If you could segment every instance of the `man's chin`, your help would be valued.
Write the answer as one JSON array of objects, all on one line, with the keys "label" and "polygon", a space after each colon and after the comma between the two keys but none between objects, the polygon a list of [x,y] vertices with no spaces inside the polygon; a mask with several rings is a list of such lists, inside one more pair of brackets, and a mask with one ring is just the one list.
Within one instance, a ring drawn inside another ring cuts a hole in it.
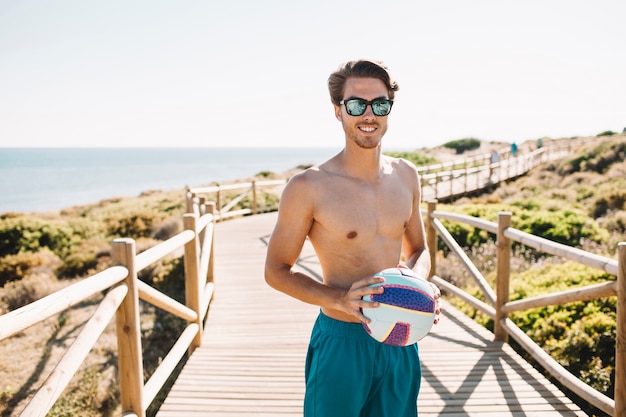
[{"label": "man's chin", "polygon": [[355,142],[360,148],[365,149],[375,149],[379,147],[381,143],[381,139],[379,138],[360,138],[355,141]]}]

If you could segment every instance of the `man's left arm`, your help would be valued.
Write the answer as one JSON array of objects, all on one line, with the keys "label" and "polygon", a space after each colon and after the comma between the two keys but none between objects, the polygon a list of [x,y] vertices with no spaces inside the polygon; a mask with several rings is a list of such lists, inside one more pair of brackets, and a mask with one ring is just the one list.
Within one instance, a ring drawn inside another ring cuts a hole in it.
[{"label": "man's left arm", "polygon": [[429,252],[426,243],[426,238],[420,204],[421,202],[421,188],[419,175],[417,170],[414,165],[407,161],[409,174],[406,178],[410,180],[410,186],[413,195],[412,202],[412,210],[408,225],[404,232],[402,246],[404,258],[407,266],[413,270],[419,276],[427,279],[430,273],[431,264]]}]

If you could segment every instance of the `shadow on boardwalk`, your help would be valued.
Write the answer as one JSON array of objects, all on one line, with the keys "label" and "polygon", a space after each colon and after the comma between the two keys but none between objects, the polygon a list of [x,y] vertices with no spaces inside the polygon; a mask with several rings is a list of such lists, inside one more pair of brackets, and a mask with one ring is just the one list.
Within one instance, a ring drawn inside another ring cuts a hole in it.
[{"label": "shadow on boardwalk", "polygon": [[[266,240],[276,220],[276,212],[219,223],[216,230],[216,294],[210,309],[202,346],[194,351],[158,413],[158,417],[237,416],[301,416],[304,390],[304,361],[311,327],[319,309],[295,300],[268,287],[263,278]],[[423,382],[418,402],[420,416],[556,417],[585,416],[568,398],[507,345],[494,341],[493,334],[446,304],[441,321],[420,344],[423,367]],[[298,265],[309,272],[322,275],[311,247],[307,244]]]}]

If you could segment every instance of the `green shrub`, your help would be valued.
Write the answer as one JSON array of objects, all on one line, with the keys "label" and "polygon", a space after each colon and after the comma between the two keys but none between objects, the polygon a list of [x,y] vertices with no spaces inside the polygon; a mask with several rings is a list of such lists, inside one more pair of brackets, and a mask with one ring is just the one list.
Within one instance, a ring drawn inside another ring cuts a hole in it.
[{"label": "green shrub", "polygon": [[20,217],[0,219],[0,256],[25,252],[35,252],[43,248],[48,248],[60,257],[64,256],[72,250],[73,246],[88,236],[84,234],[89,232],[88,228],[74,227],[80,223],[72,224],[62,220],[52,220],[35,217],[25,216]]},{"label": "green shrub", "polygon": [[83,369],[78,370],[76,375],[69,384],[64,393],[53,406],[47,414],[48,417],[69,417],[81,415],[94,416],[94,415],[105,416],[111,416],[115,415],[117,405],[115,399],[119,394],[119,389],[115,381],[111,376],[114,367],[107,363],[90,365]]},{"label": "green shrub", "polygon": [[[275,195],[263,192],[258,192],[256,198],[257,196],[257,208],[270,207],[274,207],[278,206],[279,201],[279,197]],[[234,210],[243,209],[252,209],[253,206],[251,197],[247,196],[240,201],[234,208]]]},{"label": "green shrub", "polygon": [[58,270],[59,278],[73,278],[83,276],[95,271],[98,262],[94,253],[90,252],[79,252],[77,251],[65,258],[62,266]]},{"label": "green shrub", "polygon": [[618,134],[615,132],[610,130],[606,130],[596,135],[597,137],[606,136],[612,136]]},{"label": "green shrub", "polygon": [[44,248],[36,252],[24,252],[0,257],[0,288],[9,282],[21,280],[32,274],[39,269],[47,269],[51,271],[61,262],[59,258],[49,250]]},{"label": "green shrub", "polygon": [[164,241],[174,236],[179,233],[183,230],[183,222],[180,217],[176,216],[177,217],[171,217],[165,220],[158,224],[155,224],[152,228],[151,237],[155,239]]},{"label": "green shrub", "polygon": [[411,162],[416,166],[425,166],[438,163],[439,161],[435,158],[424,154],[419,152],[413,151],[415,152],[384,152],[385,155],[395,158],[400,158],[405,159]]},{"label": "green shrub", "polygon": [[597,143],[593,143],[584,147],[572,157],[563,161],[558,170],[559,174],[564,176],[577,172],[594,172],[602,174],[608,171],[612,164],[617,163],[622,163],[626,157],[626,138],[621,137],[602,140]]},{"label": "green shrub", "polygon": [[162,223],[165,219],[169,217],[166,213],[160,212],[143,207],[133,211],[124,211],[116,213],[111,213],[105,220],[106,229],[109,236],[116,237],[128,237],[136,239],[140,237],[149,237],[152,233],[153,228]]},{"label": "green shrub", "polygon": [[600,242],[609,237],[605,230],[601,229],[595,221],[579,210],[571,209],[562,209],[564,210],[552,211],[539,210],[535,211],[525,211],[518,213],[516,217],[518,220],[514,221],[514,227],[528,233],[570,246],[579,246],[581,239],[588,239],[595,242]]},{"label": "green shrub", "polygon": [[[512,226],[522,231],[570,246],[578,246],[581,239],[587,239],[598,243],[608,238],[607,232],[581,210],[565,207],[561,208],[557,205],[544,200],[530,198],[532,199],[521,199],[509,204],[469,204],[461,206],[446,206],[440,210],[447,210],[476,217],[493,222],[497,222],[499,212],[512,212]],[[490,237],[488,232],[468,225],[443,220],[444,225],[463,247],[472,247],[487,242]]]},{"label": "green shrub", "polygon": [[554,357],[559,359],[562,365],[566,366],[568,370],[596,389],[601,392],[607,392],[611,386],[611,375],[614,371],[616,334],[615,314],[597,311],[587,313],[570,324],[560,339],[551,338],[548,346],[548,352]]},{"label": "green shrub", "polygon": [[456,154],[462,154],[466,151],[469,151],[477,149],[481,146],[481,140],[474,138],[463,138],[465,139],[460,139],[447,142],[443,146],[450,149],[454,149],[456,152]]},{"label": "green shrub", "polygon": [[92,238],[82,242],[76,246],[74,250],[63,259],[63,264],[57,270],[59,278],[69,278],[82,277],[93,274],[109,266],[107,262],[100,262],[103,257],[108,261],[110,257],[111,246],[110,243],[101,238]]},{"label": "green shrub", "polygon": [[[555,305],[518,312],[511,314],[511,319],[534,340],[571,372],[582,377],[595,388],[605,392],[609,389],[612,367],[608,365],[614,363],[614,353],[616,337],[615,315],[616,305],[616,297],[608,297],[590,301],[580,301],[562,305]],[[534,267],[513,277],[511,285],[511,300],[515,300],[608,281],[615,278],[606,273],[588,267],[576,262],[569,261],[561,263],[552,263]]]},{"label": "green shrub", "polygon": [[274,172],[265,170],[259,172],[255,175],[256,177],[267,178],[271,177],[275,175]]},{"label": "green shrub", "polygon": [[603,216],[610,211],[621,211],[626,209],[626,190],[622,189],[615,189],[613,190],[604,192],[604,193],[596,198],[591,209],[594,219]]},{"label": "green shrub", "polygon": [[621,234],[626,234],[626,211],[615,211],[611,216],[606,218],[603,224],[604,228],[610,232],[608,233]]},{"label": "green shrub", "polygon": [[59,288],[56,278],[52,275],[40,274],[28,275],[23,279],[6,283],[0,290],[0,315],[21,307],[48,295],[55,291]]}]

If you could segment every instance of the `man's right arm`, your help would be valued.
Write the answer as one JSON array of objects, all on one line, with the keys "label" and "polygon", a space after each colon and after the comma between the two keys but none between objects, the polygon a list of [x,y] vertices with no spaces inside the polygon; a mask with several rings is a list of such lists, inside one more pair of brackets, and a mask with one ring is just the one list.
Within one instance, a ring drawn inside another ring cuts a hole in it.
[{"label": "man's right arm", "polygon": [[287,185],[282,194],[279,205],[278,219],[268,244],[265,267],[265,280],[271,287],[303,301],[314,304],[322,301],[314,299],[313,295],[322,289],[315,289],[317,283],[313,278],[303,274],[293,272],[292,269],[299,256],[313,221],[313,207],[312,200],[307,197],[307,179],[301,174],[292,178]]},{"label": "man's right arm", "polygon": [[373,291],[366,286],[379,281],[372,277],[354,283],[350,289],[346,289],[330,287],[303,273],[291,270],[299,256],[314,219],[313,211],[315,203],[311,197],[315,195],[308,180],[302,173],[290,180],[282,194],[280,202],[278,219],[268,245],[265,267],[265,278],[267,283],[275,289],[302,301],[325,308],[345,312],[360,320],[367,320],[360,312],[361,307],[375,307],[377,303],[367,303],[361,300],[362,296]]}]

